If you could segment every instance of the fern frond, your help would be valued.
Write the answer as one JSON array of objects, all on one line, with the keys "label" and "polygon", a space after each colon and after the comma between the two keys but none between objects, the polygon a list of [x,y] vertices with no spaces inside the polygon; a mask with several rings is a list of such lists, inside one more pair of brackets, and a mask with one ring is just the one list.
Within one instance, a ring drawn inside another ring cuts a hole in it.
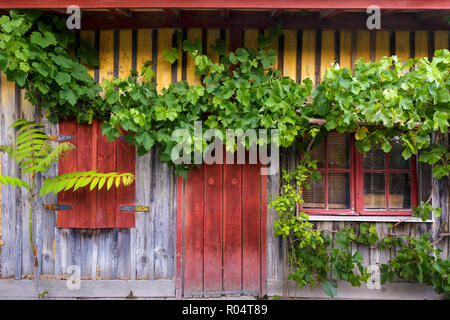
[{"label": "fern frond", "polygon": [[[32,122],[30,122],[24,121],[26,122],[19,126],[21,128],[18,130],[18,134],[20,134],[26,130],[34,127],[35,128],[41,128],[45,127],[44,125]],[[11,126],[12,127],[15,125]]]},{"label": "fern frond", "polygon": [[37,159],[37,161],[36,165],[28,168],[24,170],[24,173],[31,171],[41,172],[42,171],[46,171],[48,166],[53,162],[57,160],[63,155],[68,152],[76,148],[75,147],[74,145],[68,142],[64,142],[60,144],[59,144],[52,149],[47,155],[43,154],[44,157]]},{"label": "fern frond", "polygon": [[40,158],[46,157],[51,150],[51,147],[48,142],[50,137],[42,130],[43,125],[28,121],[24,119],[17,119],[10,128],[16,128],[18,135],[14,144],[15,145],[8,148],[3,147],[2,149],[8,152],[9,156],[14,159],[21,169],[26,168],[24,173],[31,171],[33,171],[29,169],[36,165]]},{"label": "fern frond", "polygon": [[34,130],[31,132],[27,131],[21,135],[16,138],[16,140],[15,145],[18,146],[24,143],[29,141],[40,140],[44,140],[44,141],[49,139],[48,135],[46,135],[43,131],[39,130],[37,132]]},{"label": "fern frond", "polygon": [[30,190],[30,188],[27,182],[24,181],[15,177],[5,176],[1,176],[0,174],[0,183],[3,184],[12,186],[17,187],[23,187],[27,189],[28,190]]},{"label": "fern frond", "polygon": [[107,173],[99,173],[95,170],[93,171],[81,172],[67,173],[44,181],[40,192],[40,196],[52,193],[56,194],[62,191],[66,191],[71,190],[75,191],[80,188],[90,185],[90,192],[94,189],[101,190],[105,184],[108,191],[113,186],[119,188],[121,184],[124,186],[128,186],[135,181],[135,176],[130,173],[119,173],[115,172]]}]

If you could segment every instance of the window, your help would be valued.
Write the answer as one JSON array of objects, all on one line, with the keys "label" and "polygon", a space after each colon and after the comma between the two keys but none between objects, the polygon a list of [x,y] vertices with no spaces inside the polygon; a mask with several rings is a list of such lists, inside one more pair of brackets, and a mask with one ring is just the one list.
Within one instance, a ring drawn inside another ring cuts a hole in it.
[{"label": "window", "polygon": [[398,138],[392,140],[392,149],[389,153],[385,153],[379,148],[374,148],[364,156],[358,152],[354,144],[354,135],[331,132],[320,145],[311,150],[311,157],[317,161],[318,169],[322,175],[322,180],[311,183],[311,190],[303,190],[303,199],[302,210],[313,215],[329,214],[334,215],[411,215],[413,206],[417,205],[417,197],[416,166],[414,156],[405,161],[401,155],[403,148]]}]

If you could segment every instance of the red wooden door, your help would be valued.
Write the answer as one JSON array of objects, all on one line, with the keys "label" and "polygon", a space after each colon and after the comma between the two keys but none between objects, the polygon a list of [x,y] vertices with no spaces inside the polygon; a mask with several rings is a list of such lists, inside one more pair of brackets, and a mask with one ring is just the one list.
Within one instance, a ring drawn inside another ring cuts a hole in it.
[{"label": "red wooden door", "polygon": [[186,182],[180,177],[178,181],[177,264],[177,297],[225,294],[264,295],[266,290],[266,251],[266,237],[267,183],[266,176],[260,176],[260,165],[225,165],[204,165],[190,173]]}]

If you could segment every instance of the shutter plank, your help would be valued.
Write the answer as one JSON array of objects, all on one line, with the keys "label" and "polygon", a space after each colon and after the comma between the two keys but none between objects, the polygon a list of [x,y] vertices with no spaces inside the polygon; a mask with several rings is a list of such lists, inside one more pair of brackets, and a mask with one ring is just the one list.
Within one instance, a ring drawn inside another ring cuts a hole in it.
[{"label": "shutter plank", "polygon": [[243,239],[242,243],[243,247],[243,290],[260,290],[260,167],[257,165],[244,165],[242,172],[242,217]]},{"label": "shutter plank", "polygon": [[[108,179],[101,190],[97,191],[97,208],[95,228],[113,228],[115,223],[116,203],[116,189],[113,185],[108,191],[106,187]],[[116,148],[117,142],[108,143],[106,136],[101,135],[101,125],[98,125],[97,144],[97,167],[98,171],[103,173],[114,172],[116,171]]]},{"label": "shutter plank", "polygon": [[[76,193],[71,191],[67,191],[58,193],[58,203],[63,204],[72,205],[72,210],[59,211],[57,214],[57,228],[72,228],[76,226],[76,215],[77,211],[76,202]],[[58,175],[77,171],[77,157],[78,149],[75,149],[66,156],[59,160],[58,165]],[[75,120],[67,120],[59,122],[59,134],[64,135],[73,136],[73,140],[69,141],[77,147],[78,143],[77,134],[77,124]]]},{"label": "shutter plank", "polygon": [[[135,185],[134,181],[131,185],[124,187],[122,181],[120,186],[117,190],[117,197],[116,216],[115,223],[117,228],[133,228],[135,225],[135,212],[130,212],[120,211],[120,206],[134,205],[135,197]],[[117,142],[117,171],[120,173],[135,173],[135,147],[130,145],[124,140],[120,139]]]},{"label": "shutter plank", "polygon": [[[77,155],[77,171],[87,171],[94,170],[96,166],[95,159],[95,153],[96,129],[95,131],[96,124],[95,120],[93,125],[84,125],[78,124],[78,141],[80,141],[77,147],[78,150]],[[96,192],[90,192],[88,187],[84,187],[76,190],[77,199],[76,228],[90,228],[95,226],[95,200]]]},{"label": "shutter plank", "polygon": [[[117,198],[115,224],[117,228],[133,228],[135,225],[135,213],[120,211],[120,206],[134,205],[135,197],[135,183],[125,188],[121,182],[121,186],[116,190]],[[121,30],[119,40],[119,76],[125,79],[129,76],[132,66],[132,49],[132,30]],[[116,145],[117,172],[122,173],[135,173],[135,150],[134,146],[130,146],[125,140],[120,139],[116,140],[117,147]],[[119,237],[123,234],[124,233],[120,233]]]},{"label": "shutter plank", "polygon": [[205,223],[204,238],[204,290],[222,290],[222,201],[222,165],[205,165],[205,170],[204,189],[205,191],[204,218]]},{"label": "shutter plank", "polygon": [[261,247],[260,251],[261,259],[261,290],[260,295],[263,296],[267,294],[267,236],[268,232],[267,227],[267,216],[268,204],[267,206],[268,201],[267,197],[268,187],[267,182],[268,178],[266,174],[260,178],[261,187],[261,215],[260,219],[261,223],[260,233],[261,241]]},{"label": "shutter plank", "polygon": [[184,287],[185,296],[191,296],[193,291],[202,291],[203,283],[203,196],[203,167],[195,169],[189,173],[186,183],[186,196],[185,239],[185,262]]},{"label": "shutter plank", "polygon": [[223,212],[224,236],[223,245],[224,249],[223,256],[223,290],[241,290],[241,285],[242,263],[241,264],[242,250],[242,235],[241,212],[241,171],[242,165],[235,165],[223,164]]}]

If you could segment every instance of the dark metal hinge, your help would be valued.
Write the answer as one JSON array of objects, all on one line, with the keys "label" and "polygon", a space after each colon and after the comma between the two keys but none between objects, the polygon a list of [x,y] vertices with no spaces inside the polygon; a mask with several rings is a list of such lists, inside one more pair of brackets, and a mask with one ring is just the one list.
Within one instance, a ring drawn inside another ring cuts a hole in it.
[{"label": "dark metal hinge", "polygon": [[120,206],[120,211],[135,212],[147,212],[149,211],[149,207],[147,206],[136,206],[132,205],[130,206]]},{"label": "dark metal hinge", "polygon": [[43,204],[43,206],[45,209],[52,210],[60,211],[63,210],[72,210],[72,205],[62,204]]},{"label": "dark metal hinge", "polygon": [[62,135],[49,135],[50,140],[55,141],[59,141],[59,142],[71,140],[75,139],[72,137],[74,136]]}]

